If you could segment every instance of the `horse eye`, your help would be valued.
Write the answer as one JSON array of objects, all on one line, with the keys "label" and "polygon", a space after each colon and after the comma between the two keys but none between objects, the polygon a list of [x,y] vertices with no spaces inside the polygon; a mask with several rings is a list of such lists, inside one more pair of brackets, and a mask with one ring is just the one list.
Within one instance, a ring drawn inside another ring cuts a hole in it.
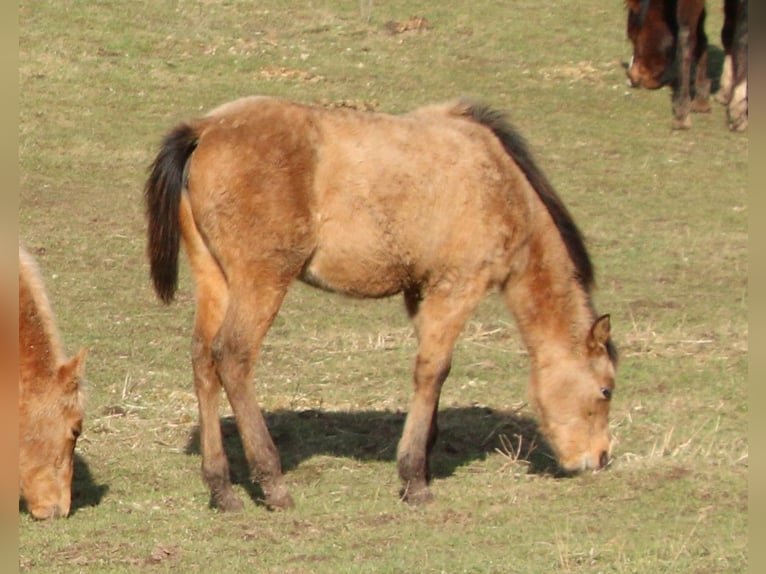
[{"label": "horse eye", "polygon": [[73,438],[76,439],[81,435],[81,430],[78,428],[72,428],[72,430],[71,430]]},{"label": "horse eye", "polygon": [[601,389],[601,392],[604,398],[608,400],[611,399],[612,395],[612,390],[608,388],[605,387]]}]

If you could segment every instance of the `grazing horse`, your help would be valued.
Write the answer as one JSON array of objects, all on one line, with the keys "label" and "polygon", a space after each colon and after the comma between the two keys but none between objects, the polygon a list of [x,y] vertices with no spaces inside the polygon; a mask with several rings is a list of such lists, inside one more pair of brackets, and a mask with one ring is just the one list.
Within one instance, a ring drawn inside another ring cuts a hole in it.
[{"label": "grazing horse", "polygon": [[[692,127],[688,112],[709,112],[710,80],[707,73],[707,51],[708,43],[704,28],[706,13],[704,0],[626,0],[627,10],[627,35],[633,46],[633,55],[627,70],[627,75],[632,86],[656,89],[673,82],[673,129],[685,129]],[[696,66],[694,100],[691,99],[691,72],[693,62]]]},{"label": "grazing horse", "polygon": [[39,273],[30,255],[20,245],[19,250],[19,448],[20,494],[25,500],[29,511],[34,518],[43,519],[68,516],[71,504],[71,490],[75,445],[82,428],[83,411],[82,400],[82,378],[84,366],[85,348],[69,360],[64,355],[49,302]]},{"label": "grazing horse", "polygon": [[249,97],[226,103],[200,118],[179,124],[165,136],[144,188],[148,221],[148,253],[155,292],[168,303],[177,289],[179,244],[182,239],[196,286],[196,312],[192,345],[193,374],[199,406],[203,478],[211,490],[212,503],[223,510],[238,510],[243,504],[232,490],[218,416],[220,386],[224,387],[234,413],[253,480],[259,482],[269,507],[291,507],[278,454],[257,402],[251,378],[258,351],[292,281],[296,279],[325,290],[362,298],[379,298],[401,293],[419,342],[414,368],[414,394],[397,451],[402,499],[414,503],[430,501],[428,457],[436,436],[439,393],[450,369],[454,344],[467,320],[488,289],[499,288],[518,323],[533,363],[529,391],[543,430],[563,469],[574,472],[605,467],[612,447],[608,416],[615,380],[616,353],[611,341],[609,315],[597,316],[590,298],[594,271],[581,236],[571,216],[529,154],[523,140],[495,110],[466,102],[427,106],[400,116],[298,104],[265,97]]},{"label": "grazing horse", "polygon": [[724,0],[724,23],[721,33],[721,38],[725,53],[725,58],[717,100],[727,106],[727,118],[730,129],[737,131],[747,130],[748,117],[747,57],[748,53],[748,0]]}]

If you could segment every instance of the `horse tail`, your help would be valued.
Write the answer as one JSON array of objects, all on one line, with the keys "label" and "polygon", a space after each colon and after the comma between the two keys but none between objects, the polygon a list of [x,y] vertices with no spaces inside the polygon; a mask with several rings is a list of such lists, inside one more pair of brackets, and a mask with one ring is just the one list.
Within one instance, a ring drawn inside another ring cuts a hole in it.
[{"label": "horse tail", "polygon": [[166,304],[172,301],[178,285],[178,255],[180,247],[181,228],[179,217],[179,211],[182,194],[186,184],[186,165],[191,155],[196,148],[199,136],[198,130],[192,124],[182,123],[167,134],[154,161],[150,167],[150,173],[145,186],[144,193],[148,226],[148,252],[152,281],[158,297]]},{"label": "horse tail", "polygon": [[486,105],[463,102],[458,112],[489,128],[502,144],[506,152],[516,163],[522,171],[551,216],[565,244],[570,257],[574,265],[577,279],[584,288],[589,289],[594,281],[594,271],[582,235],[569,212],[543,173],[535,163],[524,139],[507,121],[503,114]]}]

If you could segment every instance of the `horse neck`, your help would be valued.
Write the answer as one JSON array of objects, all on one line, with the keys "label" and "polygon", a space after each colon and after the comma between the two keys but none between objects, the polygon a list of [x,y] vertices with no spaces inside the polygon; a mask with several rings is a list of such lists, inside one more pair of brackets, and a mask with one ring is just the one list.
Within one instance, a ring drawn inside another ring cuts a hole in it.
[{"label": "horse neck", "polygon": [[543,207],[531,221],[529,239],[525,247],[525,264],[507,283],[504,290],[506,303],[515,317],[522,337],[535,367],[540,367],[567,356],[578,354],[585,344],[585,339],[594,320],[594,314],[589,293],[576,276],[575,268],[562,237],[549,216],[543,214]]}]

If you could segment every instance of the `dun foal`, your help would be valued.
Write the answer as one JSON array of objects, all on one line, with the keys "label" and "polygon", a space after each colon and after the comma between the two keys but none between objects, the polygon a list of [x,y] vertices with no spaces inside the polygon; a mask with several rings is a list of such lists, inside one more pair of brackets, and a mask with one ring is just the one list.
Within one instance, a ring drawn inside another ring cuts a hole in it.
[{"label": "dun foal", "polygon": [[615,353],[611,342],[609,317],[596,315],[589,296],[594,274],[582,238],[570,215],[529,154],[521,137],[492,108],[463,102],[429,106],[401,116],[328,109],[255,96],[225,104],[204,117],[180,124],[166,136],[147,179],[148,250],[155,289],[162,301],[171,302],[177,287],[179,245],[183,241],[196,286],[196,313],[192,347],[194,381],[199,404],[202,470],[215,504],[223,510],[239,509],[242,503],[231,487],[218,414],[220,388],[224,387],[236,419],[253,480],[260,482],[268,505],[281,508],[293,504],[282,475],[280,460],[257,402],[252,377],[259,349],[293,279],[330,291],[368,299],[403,293],[405,307],[414,323],[419,345],[414,367],[414,395],[397,452],[403,499],[415,503],[430,499],[428,457],[436,436],[439,393],[450,369],[454,344],[464,325],[488,289],[499,288],[518,323],[533,364],[529,391],[543,429],[564,469],[574,472],[606,466],[611,448],[608,417],[615,376]]},{"label": "dun foal", "polygon": [[20,494],[26,501],[29,511],[34,518],[43,519],[69,516],[71,501],[71,488],[75,445],[82,428],[83,411],[82,402],[82,383],[85,349],[69,360],[64,355],[49,302],[36,266],[30,255],[20,245],[19,251],[19,445]]}]

